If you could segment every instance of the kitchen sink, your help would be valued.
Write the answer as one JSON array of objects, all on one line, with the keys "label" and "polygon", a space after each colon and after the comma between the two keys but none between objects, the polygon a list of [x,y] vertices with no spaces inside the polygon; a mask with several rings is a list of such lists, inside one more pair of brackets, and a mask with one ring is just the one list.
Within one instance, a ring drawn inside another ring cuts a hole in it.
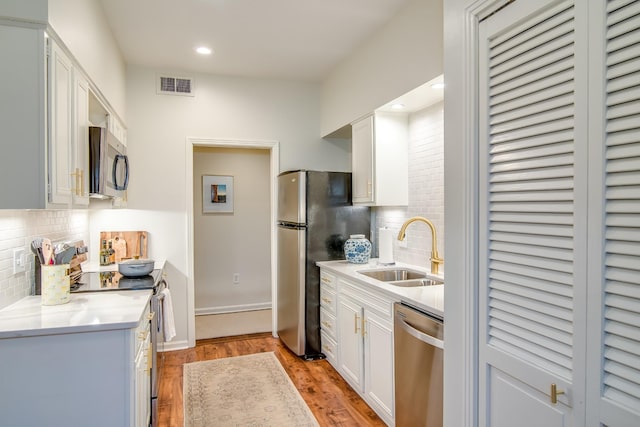
[{"label": "kitchen sink", "polygon": [[[362,274],[380,281],[387,282],[405,281],[409,280],[418,279],[425,279],[427,274],[417,271],[403,268],[401,269],[389,269],[371,270],[359,271],[358,273]],[[412,285],[415,286],[422,286],[420,285]]]},{"label": "kitchen sink", "polygon": [[428,286],[441,285],[445,283],[441,280],[425,278],[420,279],[414,279],[408,280],[394,281],[388,282],[389,284],[400,287],[417,287]]}]

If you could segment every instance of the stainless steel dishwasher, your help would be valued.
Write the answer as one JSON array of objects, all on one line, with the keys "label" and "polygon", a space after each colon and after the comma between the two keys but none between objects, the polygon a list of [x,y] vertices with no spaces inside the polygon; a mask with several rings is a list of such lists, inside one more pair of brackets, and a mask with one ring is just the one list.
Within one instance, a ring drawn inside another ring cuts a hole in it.
[{"label": "stainless steel dishwasher", "polygon": [[394,343],[395,377],[395,427],[441,427],[443,423],[443,350],[444,346],[443,335],[443,320],[403,303],[395,303],[394,308]]}]

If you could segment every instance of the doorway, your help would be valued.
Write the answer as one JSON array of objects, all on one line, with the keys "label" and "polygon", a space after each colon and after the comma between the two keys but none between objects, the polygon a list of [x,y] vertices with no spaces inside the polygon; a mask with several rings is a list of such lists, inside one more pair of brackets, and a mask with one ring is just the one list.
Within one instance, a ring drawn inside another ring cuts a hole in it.
[{"label": "doorway", "polygon": [[[253,141],[188,138],[186,143],[188,239],[187,262],[188,270],[188,338],[190,346],[195,345],[196,338],[206,338],[207,329],[230,335],[251,332],[252,319],[263,319],[270,309],[272,335],[276,336],[276,326],[274,300],[272,296],[276,294],[275,265],[276,244],[275,233],[276,203],[276,178],[279,171],[278,143],[274,141]],[[208,187],[216,188],[216,201],[208,200]],[[262,208],[254,205],[257,199],[262,199]],[[218,197],[224,189],[227,199]],[[200,331],[196,334],[196,315]],[[263,228],[254,228],[261,222]],[[260,215],[259,220],[251,215]],[[220,211],[215,210],[226,204]],[[264,252],[269,252],[265,260]]]}]

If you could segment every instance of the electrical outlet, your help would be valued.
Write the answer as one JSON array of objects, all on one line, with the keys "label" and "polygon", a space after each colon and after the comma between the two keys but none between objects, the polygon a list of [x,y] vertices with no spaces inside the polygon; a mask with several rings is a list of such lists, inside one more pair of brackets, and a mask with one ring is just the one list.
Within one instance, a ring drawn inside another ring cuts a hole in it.
[{"label": "electrical outlet", "polygon": [[25,256],[25,248],[13,248],[13,274],[17,274],[23,272],[25,272],[26,268],[25,263],[26,263]]},{"label": "electrical outlet", "polygon": [[233,283],[235,284],[239,284],[240,282],[240,274],[238,273],[234,273],[233,276]]}]

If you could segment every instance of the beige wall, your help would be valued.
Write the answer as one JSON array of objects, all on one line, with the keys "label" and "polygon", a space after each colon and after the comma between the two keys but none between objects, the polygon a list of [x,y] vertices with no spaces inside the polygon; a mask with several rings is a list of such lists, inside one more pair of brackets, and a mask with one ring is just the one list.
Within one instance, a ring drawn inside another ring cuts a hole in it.
[{"label": "beige wall", "polygon": [[[195,147],[194,152],[193,168],[194,208],[194,258],[195,305],[196,315],[267,308],[271,308],[270,227],[270,151],[265,149],[203,148]],[[233,177],[234,213],[206,214],[202,213],[203,199],[202,175],[224,175]],[[233,274],[239,274],[240,280],[238,284],[233,283]]]},{"label": "beige wall", "polygon": [[443,73],[443,45],[442,0],[410,0],[390,22],[336,68],[323,83],[322,92],[322,110],[321,135],[326,136],[361,117]]}]

